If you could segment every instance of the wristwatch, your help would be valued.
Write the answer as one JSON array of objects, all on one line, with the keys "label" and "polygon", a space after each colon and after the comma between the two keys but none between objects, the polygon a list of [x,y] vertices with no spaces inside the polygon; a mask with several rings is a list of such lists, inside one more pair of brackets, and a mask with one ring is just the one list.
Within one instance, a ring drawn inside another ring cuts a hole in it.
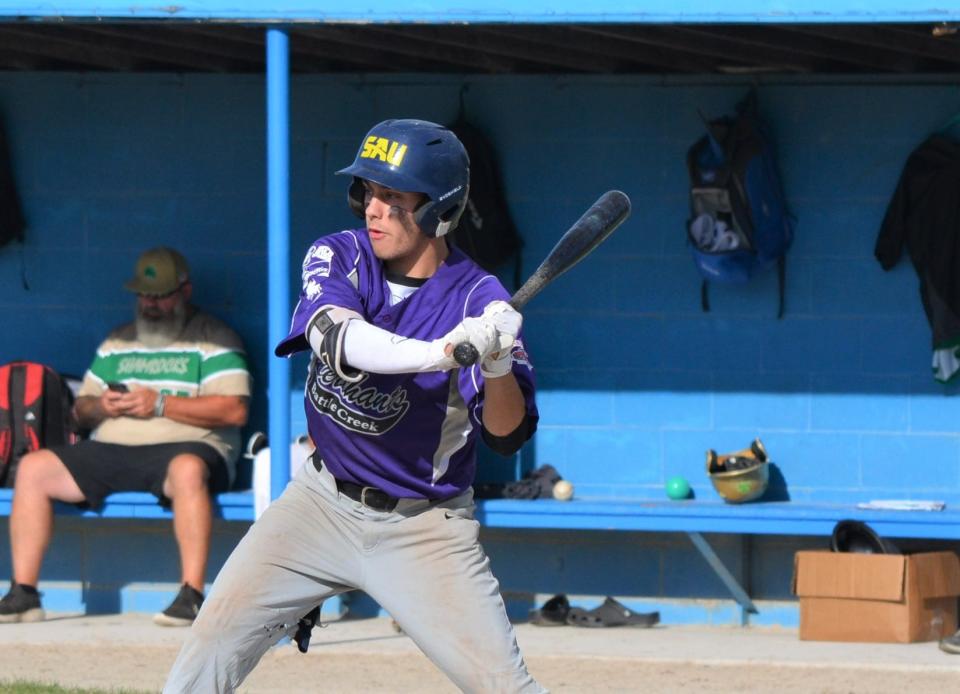
[{"label": "wristwatch", "polygon": [[165,408],[165,400],[166,396],[164,393],[160,393],[155,401],[154,412],[154,417],[163,417]]}]

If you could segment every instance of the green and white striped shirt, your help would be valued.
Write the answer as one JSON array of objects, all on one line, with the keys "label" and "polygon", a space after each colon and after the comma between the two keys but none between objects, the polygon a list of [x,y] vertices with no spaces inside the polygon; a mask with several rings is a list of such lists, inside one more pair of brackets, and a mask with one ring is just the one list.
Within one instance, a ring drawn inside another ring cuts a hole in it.
[{"label": "green and white striped shirt", "polygon": [[[135,323],[125,324],[111,333],[98,348],[95,359],[86,373],[79,395],[100,396],[110,382],[122,382],[132,389],[146,387],[165,394],[186,397],[213,395],[249,396],[251,388],[245,353],[240,337],[221,321],[207,314],[197,311],[188,319],[180,338],[163,348],[151,348],[137,340]],[[130,445],[142,445],[191,441],[201,441],[214,447],[224,457],[233,478],[233,469],[240,447],[239,429],[235,427],[208,429],[185,424],[161,417],[147,418],[119,417],[104,420],[92,433],[92,438],[103,442]]]}]

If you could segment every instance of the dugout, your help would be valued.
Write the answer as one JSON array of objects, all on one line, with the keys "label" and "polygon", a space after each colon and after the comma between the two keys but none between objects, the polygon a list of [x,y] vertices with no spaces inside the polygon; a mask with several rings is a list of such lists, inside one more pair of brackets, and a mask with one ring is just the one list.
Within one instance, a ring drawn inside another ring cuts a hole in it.
[{"label": "dugout", "polygon": [[[487,469],[496,477],[550,462],[586,496],[661,499],[664,480],[686,475],[700,499],[714,494],[702,470],[705,449],[735,450],[761,435],[793,501],[919,497],[960,502],[960,441],[956,384],[937,385],[929,375],[930,336],[908,262],[885,274],[872,256],[880,221],[909,151],[959,113],[960,4],[883,2],[725,3],[722,12],[696,2],[592,3],[589,11],[568,2],[519,2],[510,6],[374,3],[359,11],[320,1],[273,8],[218,2],[164,8],[71,1],[46,4],[0,2],[0,104],[29,224],[25,246],[0,248],[0,359],[30,356],[70,373],[82,372],[103,334],[130,313],[119,285],[140,249],[161,242],[183,248],[194,268],[197,302],[237,327],[252,354],[257,392],[253,424],[286,439],[302,430],[297,389],[303,366],[267,359],[270,345],[286,323],[302,253],[315,236],[353,223],[333,168],[349,159],[367,125],[400,112],[450,123],[462,99],[469,117],[489,135],[498,152],[512,215],[524,239],[524,269],[531,270],[561,232],[605,189],[621,188],[634,200],[634,215],[595,256],[543,293],[524,313],[541,384],[542,429],[518,462]],[[698,109],[711,116],[727,112],[750,85],[758,88],[762,111],[774,131],[798,235],[789,257],[786,316],[776,321],[776,281],[773,272],[743,287],[713,289],[711,314],[700,310],[699,282],[683,240],[688,207],[684,151],[703,132]],[[543,594],[620,595],[662,610],[666,621],[728,623],[743,617],[685,539],[672,533],[586,533],[546,529],[522,534],[493,529],[484,540],[506,592],[530,603]],[[163,603],[177,575],[168,528],[152,521],[63,519],[45,565],[44,590],[68,609],[152,611]],[[795,549],[824,546],[823,537],[726,533],[721,520],[711,542],[756,600],[768,606],[754,620],[796,623],[788,579]],[[242,522],[218,523],[210,579],[243,529]],[[281,137],[289,124],[289,167],[268,155],[268,137]],[[268,206],[268,179],[282,202],[284,172],[289,171],[289,208]],[[289,88],[289,117],[276,96]],[[267,103],[281,109],[268,129]]]}]

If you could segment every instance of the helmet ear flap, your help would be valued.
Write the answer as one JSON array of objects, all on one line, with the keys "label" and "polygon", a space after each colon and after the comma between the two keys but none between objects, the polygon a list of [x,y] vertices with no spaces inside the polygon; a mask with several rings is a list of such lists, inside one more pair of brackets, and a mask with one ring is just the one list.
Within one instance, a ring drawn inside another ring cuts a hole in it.
[{"label": "helmet ear flap", "polygon": [[431,216],[430,214],[437,204],[427,198],[413,213],[413,219],[423,233],[427,236],[431,238],[438,236],[428,223]]},{"label": "helmet ear flap", "polygon": [[707,472],[711,474],[717,472],[722,471],[722,469],[719,465],[716,451],[710,448],[706,453]]},{"label": "helmet ear flap", "polygon": [[365,189],[362,181],[359,177],[354,176],[348,190],[348,203],[351,210],[355,215],[361,219],[365,219]]},{"label": "helmet ear flap", "polygon": [[464,187],[463,192],[458,203],[444,214],[440,217],[442,225],[445,225],[444,234],[456,228],[469,202],[470,188],[469,182]]},{"label": "helmet ear flap", "polygon": [[456,228],[468,203],[469,197],[469,185],[467,185],[458,203],[445,211],[438,216],[438,223],[436,232],[434,236],[439,237],[444,235]]},{"label": "helmet ear flap", "polygon": [[425,235],[431,238],[438,238],[444,236],[456,227],[467,205],[469,190],[469,185],[467,185],[458,203],[441,211],[438,210],[438,203],[429,199],[417,209],[414,215],[414,219]]}]

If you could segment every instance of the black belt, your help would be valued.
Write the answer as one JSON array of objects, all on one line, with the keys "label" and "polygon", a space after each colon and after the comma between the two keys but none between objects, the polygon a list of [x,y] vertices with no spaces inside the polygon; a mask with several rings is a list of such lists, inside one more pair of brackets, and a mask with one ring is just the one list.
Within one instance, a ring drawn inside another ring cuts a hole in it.
[{"label": "black belt", "polygon": [[[391,496],[384,491],[374,487],[364,486],[335,478],[336,485],[339,492],[356,501],[372,509],[386,512],[393,511],[400,499]],[[312,455],[314,467],[319,471],[323,469],[322,461],[318,455]]]}]

